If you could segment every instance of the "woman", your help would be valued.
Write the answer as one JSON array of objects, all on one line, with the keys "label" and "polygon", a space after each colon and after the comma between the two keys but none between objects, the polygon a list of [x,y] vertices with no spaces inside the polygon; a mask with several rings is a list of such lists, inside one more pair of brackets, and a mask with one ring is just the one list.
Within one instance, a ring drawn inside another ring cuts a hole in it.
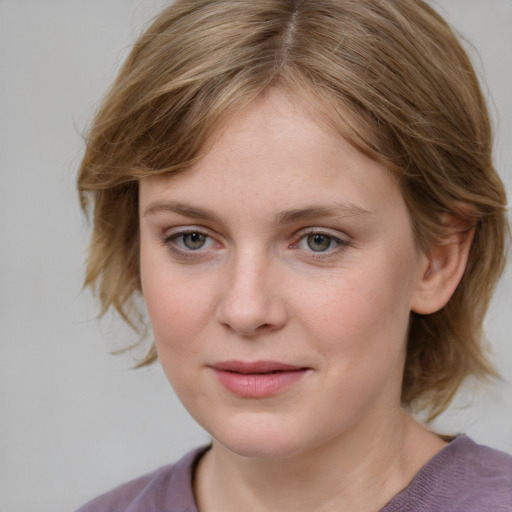
[{"label": "woman", "polygon": [[93,206],[94,224],[86,282],[97,290],[104,310],[112,306],[136,328],[142,320],[133,300],[143,294],[156,344],[141,364],[150,364],[158,357],[171,384],[189,412],[212,435],[212,445],[193,452],[173,466],[165,467],[94,500],[80,511],[268,511],[512,510],[512,458],[460,436],[453,439],[434,434],[414,418],[413,412],[433,417],[445,409],[464,378],[496,375],[481,345],[483,316],[504,264],[507,233],[505,190],[492,165],[490,127],[484,99],[469,60],[446,22],[421,0],[255,0],[181,0],[164,10],[138,41],[94,120],[78,180],[84,208]]}]

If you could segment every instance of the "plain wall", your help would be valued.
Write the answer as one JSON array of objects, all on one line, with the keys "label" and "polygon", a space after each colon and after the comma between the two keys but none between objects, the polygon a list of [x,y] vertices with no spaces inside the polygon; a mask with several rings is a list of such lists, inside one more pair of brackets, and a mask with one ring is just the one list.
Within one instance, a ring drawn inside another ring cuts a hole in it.
[{"label": "plain wall", "polygon": [[[177,459],[191,448],[208,440],[207,435],[190,419],[174,395],[158,365],[142,370],[130,370],[133,360],[128,356],[111,356],[108,352],[134,337],[113,317],[99,323],[94,318],[97,308],[89,293],[81,291],[88,227],[79,210],[73,182],[83,149],[82,136],[100,100],[141,27],[165,3],[161,0],[0,0],[0,390],[0,512],[61,512],[73,510],[88,499],[124,481]],[[438,4],[478,51],[467,45],[487,83],[497,130],[496,163],[512,194],[512,0],[440,0]],[[494,360],[506,380],[488,391],[462,392],[456,404],[435,426],[446,433],[467,432],[480,442],[512,452],[512,342],[512,275],[509,267],[490,312],[487,324]]]}]

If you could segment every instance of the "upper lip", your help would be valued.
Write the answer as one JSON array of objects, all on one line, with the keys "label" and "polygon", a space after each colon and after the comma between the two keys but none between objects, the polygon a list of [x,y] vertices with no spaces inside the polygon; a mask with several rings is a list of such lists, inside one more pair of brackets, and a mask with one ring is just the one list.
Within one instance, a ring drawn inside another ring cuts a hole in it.
[{"label": "upper lip", "polygon": [[209,366],[218,371],[225,371],[246,374],[255,374],[262,373],[260,374],[283,371],[296,371],[306,369],[305,367],[273,361],[259,361],[249,362],[234,360],[229,361],[224,361],[215,363]]}]

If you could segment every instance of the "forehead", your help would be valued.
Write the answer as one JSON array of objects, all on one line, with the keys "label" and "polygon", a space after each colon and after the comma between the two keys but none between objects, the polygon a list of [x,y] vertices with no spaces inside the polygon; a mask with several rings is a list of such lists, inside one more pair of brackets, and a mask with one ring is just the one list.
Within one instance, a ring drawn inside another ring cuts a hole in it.
[{"label": "forehead", "polygon": [[217,129],[216,134],[206,143],[204,156],[193,166],[181,174],[141,180],[141,208],[147,209],[153,204],[170,199],[182,203],[200,202],[210,208],[235,214],[250,210],[276,215],[283,210],[287,211],[326,204],[333,205],[348,205],[353,211],[368,212],[386,210],[390,199],[401,197],[393,178],[382,165],[359,152],[343,138],[324,127],[315,113],[280,93],[257,99]]}]

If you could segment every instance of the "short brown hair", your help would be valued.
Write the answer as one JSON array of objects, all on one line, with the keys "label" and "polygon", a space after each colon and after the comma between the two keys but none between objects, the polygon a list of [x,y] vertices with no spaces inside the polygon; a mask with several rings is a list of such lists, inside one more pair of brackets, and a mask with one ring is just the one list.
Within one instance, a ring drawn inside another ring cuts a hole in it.
[{"label": "short brown hair", "polygon": [[[162,12],[139,38],[93,121],[77,182],[83,208],[93,207],[93,229],[85,282],[99,294],[103,313],[111,306],[136,328],[140,317],[133,300],[140,291],[138,243],[138,180],[151,175],[184,171],[201,157],[205,142],[223,121],[274,86],[316,107],[325,122],[366,155],[379,161],[395,173],[410,212],[418,245],[422,250],[442,241],[441,217],[447,214],[462,216],[474,226],[475,233],[465,273],[451,300],[442,310],[430,315],[412,315],[402,391],[403,406],[425,408],[433,415],[443,411],[466,376],[486,377],[495,373],[485,354],[482,336],[482,322],[493,291],[504,265],[508,231],[505,190],[492,164],[492,136],[486,105],[471,63],[451,28],[434,10],[421,0],[178,0]],[[142,364],[148,364],[157,357],[153,347]]]}]

